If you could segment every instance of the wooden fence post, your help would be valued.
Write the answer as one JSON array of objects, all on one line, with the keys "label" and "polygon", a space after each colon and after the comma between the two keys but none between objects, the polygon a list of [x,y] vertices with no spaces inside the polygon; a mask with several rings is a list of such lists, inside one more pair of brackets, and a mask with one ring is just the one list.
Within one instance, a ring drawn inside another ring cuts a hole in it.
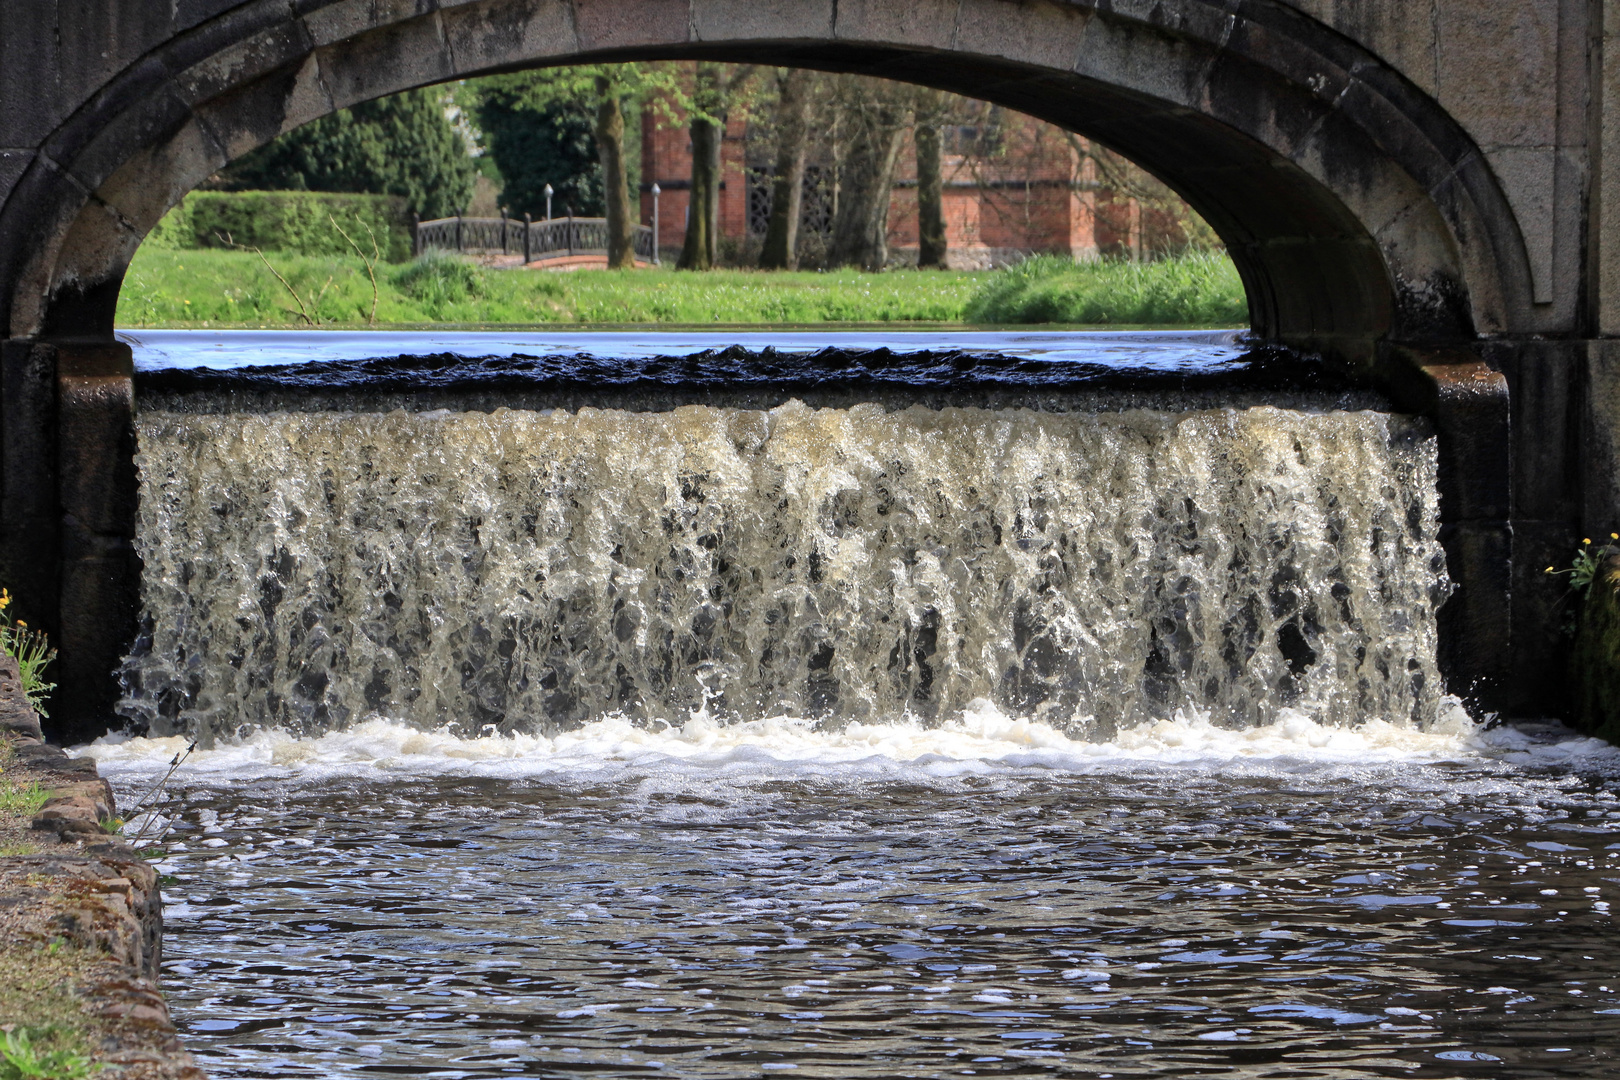
[{"label": "wooden fence post", "polygon": [[412,212],[412,228],[411,232],[412,240],[412,254],[413,258],[420,257],[422,249],[421,246],[420,231],[421,221],[419,212]]},{"label": "wooden fence post", "polygon": [[531,244],[532,222],[531,214],[527,212],[524,215],[524,232],[523,253],[525,266],[531,261]]},{"label": "wooden fence post", "polygon": [[568,207],[567,222],[567,250],[570,257],[574,252],[574,210],[571,202]]}]

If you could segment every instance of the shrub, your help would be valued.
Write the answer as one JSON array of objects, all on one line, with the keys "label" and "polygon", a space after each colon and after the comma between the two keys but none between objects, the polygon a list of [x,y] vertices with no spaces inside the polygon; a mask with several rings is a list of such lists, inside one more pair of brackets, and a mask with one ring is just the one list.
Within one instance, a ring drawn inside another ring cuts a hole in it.
[{"label": "shrub", "polygon": [[436,320],[446,318],[446,309],[453,305],[484,296],[486,291],[484,272],[463,258],[435,249],[430,250],[395,273],[393,283],[398,290],[417,302]]},{"label": "shrub", "polygon": [[1062,256],[1040,255],[992,274],[968,304],[964,315],[969,322],[993,324],[1021,323],[1243,325],[1248,317],[1246,297],[1235,267],[1223,252],[1196,252],[1149,263],[1132,263],[1113,260],[1077,262]]},{"label": "shrub", "polygon": [[285,191],[269,192],[231,192],[201,191],[191,193],[165,216],[144,243],[155,248],[178,249],[217,248],[230,246],[226,242],[267,251],[316,256],[349,255],[352,250],[332,223],[333,219],[369,249],[368,227],[375,236],[385,258],[396,263],[409,258],[411,251],[410,224],[403,200],[388,196]]}]

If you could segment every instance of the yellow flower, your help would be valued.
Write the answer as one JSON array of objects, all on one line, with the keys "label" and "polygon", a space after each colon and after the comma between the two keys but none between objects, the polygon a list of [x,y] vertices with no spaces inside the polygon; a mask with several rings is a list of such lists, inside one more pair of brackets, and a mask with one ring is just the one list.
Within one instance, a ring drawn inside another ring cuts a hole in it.
[{"label": "yellow flower", "polygon": [[28,624],[25,621],[19,620],[15,623],[18,628],[26,628]]},{"label": "yellow flower", "polygon": [[1583,539],[1583,544],[1590,545],[1592,542],[1590,538]]},{"label": "yellow flower", "polygon": [[1555,572],[1555,568],[1552,566],[1548,566],[1545,571],[1547,573],[1551,573]]}]

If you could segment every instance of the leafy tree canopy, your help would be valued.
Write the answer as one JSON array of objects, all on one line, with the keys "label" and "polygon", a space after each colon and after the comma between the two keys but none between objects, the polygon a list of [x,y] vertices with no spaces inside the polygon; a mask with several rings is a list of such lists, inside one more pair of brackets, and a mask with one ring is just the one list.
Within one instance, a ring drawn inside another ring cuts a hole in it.
[{"label": "leafy tree canopy", "polygon": [[398,195],[425,219],[448,217],[462,210],[471,198],[476,170],[465,143],[446,117],[440,89],[423,88],[364,103],[319,119],[282,136],[228,166],[220,175],[220,186],[228,190],[300,190]]},{"label": "leafy tree canopy", "polygon": [[[489,153],[503,180],[503,200],[515,216],[527,212],[540,219],[546,209],[544,189],[549,182],[553,188],[553,214],[564,215],[570,206],[578,216],[602,216],[605,207],[599,156],[593,120],[604,93],[616,96],[629,109],[652,103],[673,119],[673,109],[684,106],[688,100],[671,65],[634,64],[582,65],[487,77],[467,84],[470,111],[475,115]],[[625,147],[633,165],[639,159],[637,139]]]},{"label": "leafy tree canopy", "polygon": [[570,206],[578,216],[600,216],[603,209],[603,192],[591,114],[569,98],[548,92],[554,71],[540,71],[488,77],[477,82],[474,111],[488,152],[503,180],[502,200],[514,215],[529,213],[538,221],[546,211],[545,186],[549,184],[554,188],[553,212],[561,217]]}]

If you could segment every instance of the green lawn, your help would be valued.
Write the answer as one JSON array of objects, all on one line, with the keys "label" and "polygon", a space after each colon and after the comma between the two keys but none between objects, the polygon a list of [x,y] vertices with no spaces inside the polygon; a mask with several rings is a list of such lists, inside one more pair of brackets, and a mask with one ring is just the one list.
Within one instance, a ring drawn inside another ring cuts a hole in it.
[{"label": "green lawn", "polygon": [[[1247,319],[1238,277],[1225,256],[1197,256],[1141,266],[1121,263],[1076,264],[1043,258],[1011,270],[991,272],[762,272],[727,270],[698,274],[669,270],[544,272],[487,270],[455,258],[441,256],[377,268],[377,324],[746,324],[1032,322],[1121,324],[1240,325]],[[125,278],[117,322],[126,327],[280,327],[317,324],[339,327],[365,326],[371,311],[374,293],[363,262],[353,257],[268,254],[269,265],[287,281],[284,286],[257,255],[238,251],[141,249]],[[1045,297],[1037,302],[1022,302],[1025,293]]]}]

